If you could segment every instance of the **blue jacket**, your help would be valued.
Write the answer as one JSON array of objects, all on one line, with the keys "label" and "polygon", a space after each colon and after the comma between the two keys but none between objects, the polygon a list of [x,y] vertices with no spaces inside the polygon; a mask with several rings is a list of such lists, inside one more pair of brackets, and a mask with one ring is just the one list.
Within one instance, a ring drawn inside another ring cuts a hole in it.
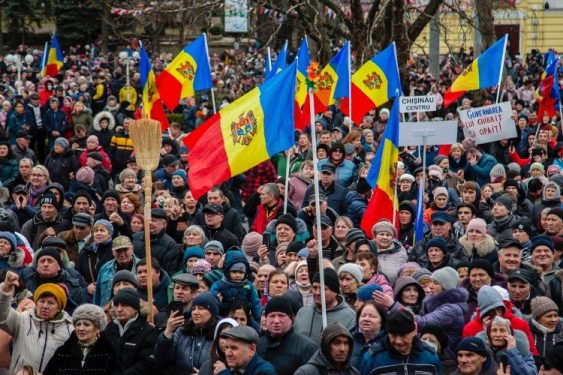
[{"label": "blue jacket", "polygon": [[[277,375],[276,371],[271,364],[263,359],[257,354],[255,354],[251,361],[248,364],[244,370],[244,375]],[[232,373],[230,369],[226,369],[222,371],[217,375],[231,375]]]},{"label": "blue jacket", "polygon": [[44,122],[44,126],[49,136],[51,132],[56,131],[60,132],[60,136],[64,136],[64,133],[67,131],[68,125],[66,114],[60,110],[54,111],[50,109],[45,113]]},{"label": "blue jacket", "polygon": [[[326,188],[319,182],[319,191],[324,194],[327,199],[328,206],[334,210],[338,215],[343,215],[346,210],[346,197],[348,190],[339,184],[335,181]],[[311,184],[307,189],[302,207],[306,207],[309,203],[308,198],[310,195],[314,193],[314,188]]]},{"label": "blue jacket", "polygon": [[14,109],[10,115],[7,122],[7,126],[9,130],[10,137],[9,138],[11,145],[16,144],[16,139],[15,135],[20,131],[23,130],[23,127],[26,123],[25,113],[18,114]]},{"label": "blue jacket", "polygon": [[154,176],[155,181],[161,181],[165,182],[166,186],[166,188],[170,191],[171,191],[175,188],[172,186],[172,176],[168,174],[164,168],[160,168],[155,171]]},{"label": "blue jacket", "polygon": [[[222,304],[237,301],[246,301],[247,306],[251,311],[254,319],[259,321],[261,316],[261,305],[259,296],[251,280],[251,275],[249,264],[247,259],[243,252],[239,250],[229,250],[226,254],[222,270],[224,274],[223,278],[214,283],[210,288],[210,292],[217,296],[220,292],[222,297]],[[246,272],[244,280],[240,282],[231,281],[229,277],[229,269],[236,263],[243,263],[246,267]]]},{"label": "blue jacket", "polygon": [[346,208],[346,212],[345,215],[349,217],[353,221],[354,227],[359,228],[363,216],[366,210],[367,206],[367,202],[365,198],[360,195],[357,191],[349,191],[346,196],[345,204]]},{"label": "blue jacket", "polygon": [[[116,272],[116,266],[115,259],[107,262],[100,268],[96,282],[96,289],[93,301],[93,303],[99,306],[104,306],[110,301],[112,293],[113,278]],[[140,259],[139,259],[133,255],[133,262],[132,269],[128,270],[135,274],[136,266]]]},{"label": "blue jacket", "polygon": [[466,180],[473,180],[477,182],[480,187],[486,184],[491,182],[490,177],[490,172],[493,167],[497,164],[497,160],[493,156],[489,154],[483,153],[481,158],[476,165],[472,165],[467,163],[464,174]]},{"label": "blue jacket", "polygon": [[442,374],[441,363],[439,358],[432,348],[423,343],[418,337],[414,337],[412,348],[410,354],[406,357],[396,352],[390,344],[388,336],[386,336],[380,341],[375,343],[362,357],[359,364],[361,375],[398,374],[403,375],[420,373],[429,374]]},{"label": "blue jacket", "polygon": [[[348,187],[351,183],[357,179],[357,166],[352,162],[348,160],[343,160],[340,164],[336,166],[335,175],[334,181],[344,187]],[[318,161],[318,166],[319,172],[323,165],[331,162],[329,158]]]}]

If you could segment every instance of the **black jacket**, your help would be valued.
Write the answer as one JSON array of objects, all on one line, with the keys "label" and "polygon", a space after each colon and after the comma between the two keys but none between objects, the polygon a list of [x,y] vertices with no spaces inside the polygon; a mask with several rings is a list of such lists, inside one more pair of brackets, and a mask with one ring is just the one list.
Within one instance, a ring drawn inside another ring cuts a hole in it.
[{"label": "black jacket", "polygon": [[66,150],[59,154],[58,154],[53,151],[46,157],[44,165],[50,172],[50,178],[52,182],[58,182],[67,190],[70,188],[70,172],[74,173],[78,168],[78,162],[75,156],[71,150]]},{"label": "black jacket", "polygon": [[157,329],[146,322],[144,318],[138,315],[134,322],[129,326],[122,336],[120,336],[118,324],[111,322],[104,331],[107,335],[110,341],[116,346],[125,375],[153,375],[159,373],[154,360],[154,350],[158,333]]},{"label": "black jacket", "polygon": [[225,251],[232,247],[239,246],[241,242],[232,232],[227,229],[221,224],[221,228],[213,229],[206,226],[203,227],[204,232],[209,241],[214,240],[221,242],[223,246]]},{"label": "black jacket", "polygon": [[311,339],[304,335],[297,333],[291,328],[284,336],[278,339],[274,339],[267,333],[259,339],[257,350],[259,355],[264,359],[272,364],[277,371],[279,375],[293,375],[297,368],[307,363],[318,348],[318,347]]},{"label": "black jacket", "polygon": [[[224,215],[223,222],[223,226],[231,232],[238,238],[239,242],[242,242],[245,232],[242,226],[241,221],[239,214],[237,210],[226,203],[223,204]],[[205,220],[204,216],[202,212],[198,212],[195,216],[193,223],[202,227],[206,226],[205,225]]]},{"label": "black jacket", "polygon": [[110,241],[98,245],[96,251],[93,244],[85,246],[83,250],[80,252],[75,268],[84,278],[87,284],[94,282],[96,282],[98,273],[101,267],[107,262],[114,259],[112,251],[112,241]]},{"label": "black jacket", "polygon": [[67,341],[60,347],[56,351],[43,372],[43,375],[98,375],[123,375],[123,370],[116,349],[111,342],[103,332],[85,357],[83,356],[78,339],[74,331]]},{"label": "black jacket", "polygon": [[[164,269],[168,274],[172,275],[180,269],[180,263],[181,255],[178,246],[172,237],[171,237],[163,231],[156,235],[151,235],[151,254],[159,263],[162,269]],[[133,243],[135,255],[140,259],[145,259],[145,236],[144,231],[133,234]]]}]

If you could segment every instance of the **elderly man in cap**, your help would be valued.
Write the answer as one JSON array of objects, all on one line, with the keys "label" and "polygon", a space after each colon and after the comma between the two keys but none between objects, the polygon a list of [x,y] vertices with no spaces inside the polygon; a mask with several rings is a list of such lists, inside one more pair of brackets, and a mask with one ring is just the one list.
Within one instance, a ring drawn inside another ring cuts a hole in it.
[{"label": "elderly man in cap", "polygon": [[319,347],[310,339],[304,335],[294,331],[292,325],[294,314],[290,300],[285,296],[278,296],[273,298],[265,305],[266,329],[266,334],[259,339],[258,346],[258,352],[260,356],[271,363],[275,368],[279,375],[293,375],[296,369],[305,364]]},{"label": "elderly man in cap", "polygon": [[529,315],[532,313],[531,308],[531,300],[537,296],[543,295],[539,285],[540,281],[538,276],[534,271],[526,269],[518,269],[511,271],[508,275],[508,284],[507,288],[512,305],[521,311],[522,314]]},{"label": "elderly man in cap", "polygon": [[35,307],[20,313],[10,306],[16,289],[19,285],[19,276],[15,273],[8,270],[4,282],[0,284],[0,328],[8,334],[13,337],[12,361],[10,365],[10,373],[13,373],[17,366],[23,363],[31,365],[35,371],[42,372],[58,347],[62,345],[70,336],[73,329],[72,320],[65,310],[67,302],[67,296],[63,287],[53,283],[45,283],[34,291],[33,299],[35,303]]},{"label": "elderly man in cap", "polygon": [[522,244],[516,239],[508,239],[503,241],[498,244],[498,261],[493,263],[494,272],[500,273],[506,276],[512,271],[522,267]]},{"label": "elderly man in cap", "polygon": [[26,131],[20,131],[15,134],[16,143],[11,146],[12,152],[18,163],[21,159],[26,158],[31,159],[35,163],[37,163],[37,159],[33,150],[29,147],[30,145],[31,135]]},{"label": "elderly man in cap", "polygon": [[532,239],[531,254],[532,265],[541,270],[541,276],[545,284],[548,284],[555,277],[556,273],[560,270],[559,265],[555,263],[555,249],[553,241],[548,235],[538,235]]},{"label": "elderly man in cap", "polygon": [[[151,245],[151,254],[153,258],[157,259],[163,269],[170,274],[176,273],[180,268],[180,252],[178,246],[173,238],[166,233],[167,217],[165,210],[158,208],[151,209],[150,231]],[[135,255],[141,259],[145,258],[146,251],[145,236],[145,232],[141,231],[133,235],[133,242]]]},{"label": "elderly man in cap", "polygon": [[110,189],[104,192],[101,199],[101,204],[103,209],[102,212],[95,215],[95,220],[104,219],[112,223],[114,228],[113,237],[116,237],[120,235],[124,235],[130,237],[133,235],[130,226],[130,216],[122,211],[120,207],[121,199],[119,193],[115,190]]},{"label": "elderly man in cap", "polygon": [[[330,163],[324,163],[320,168],[321,174],[319,188],[320,192],[326,197],[329,207],[333,209],[338,215],[343,215],[345,211],[345,205],[347,192],[347,189],[335,181],[336,166]],[[303,207],[309,205],[309,198],[314,195],[314,187],[310,185],[305,194],[306,198],[303,203]]]},{"label": "elderly man in cap", "polygon": [[[308,201],[308,205],[302,207],[297,213],[297,218],[303,220],[307,226],[308,231],[312,233],[313,224],[315,220],[316,216],[315,204],[315,197],[314,193],[309,196],[304,198]],[[329,217],[331,222],[334,223],[339,216],[333,209],[328,206],[327,199],[325,195],[319,192],[320,213]]]},{"label": "elderly man in cap", "polygon": [[[343,324],[347,329],[352,329],[356,324],[356,314],[352,308],[346,304],[343,297],[340,293],[340,287],[338,275],[332,268],[324,268],[324,272],[326,312],[327,322],[329,324],[336,322]],[[321,338],[322,323],[321,304],[321,293],[320,274],[316,273],[312,279],[312,289],[314,304],[302,307],[297,314],[294,323],[294,328],[296,332],[306,335],[317,344],[320,344]]]},{"label": "elderly man in cap", "polygon": [[457,240],[452,230],[452,219],[446,212],[438,211],[431,214],[431,230],[416,244],[414,249],[409,255],[408,261],[412,261],[420,263],[425,263],[428,259],[426,253],[427,244],[433,237],[442,237],[448,244],[448,252],[450,256],[459,261],[467,261],[466,253],[462,245]]},{"label": "elderly man in cap", "polygon": [[213,366],[214,374],[219,375],[241,374],[250,375],[275,375],[277,373],[272,364],[261,358],[257,351],[257,345],[259,338],[258,334],[254,329],[247,326],[238,326],[223,331],[220,336],[224,340],[226,364],[218,360]]},{"label": "elderly man in cap", "polygon": [[136,290],[129,288],[122,288],[113,298],[113,302],[115,315],[115,319],[107,326],[104,332],[114,344],[118,351],[122,366],[125,370],[124,375],[151,375],[157,373],[157,367],[154,358],[154,350],[158,334],[158,330],[146,321],[145,317],[140,315],[140,297]]},{"label": "elderly man in cap", "polygon": [[38,249],[42,240],[44,235],[49,236],[55,236],[60,231],[63,220],[60,211],[60,205],[53,193],[45,193],[39,200],[40,211],[31,219],[26,222],[22,227],[21,234],[26,238],[33,249]]},{"label": "elderly man in cap", "polygon": [[297,375],[319,375],[327,373],[330,374],[355,375],[359,374],[358,370],[352,366],[351,360],[354,344],[353,338],[349,331],[344,326],[335,322],[327,326],[322,334],[320,347],[306,364],[300,367],[295,373]]},{"label": "elderly man in cap", "polygon": [[156,170],[154,174],[155,177],[155,181],[162,181],[166,183],[166,187],[169,191],[173,190],[172,180],[172,176],[178,168],[179,164],[179,159],[175,155],[171,154],[165,154],[161,159],[161,163],[162,167]]},{"label": "elderly man in cap", "polygon": [[232,247],[240,245],[240,242],[236,235],[223,226],[224,214],[224,209],[222,205],[213,204],[207,203],[202,211],[204,216],[205,222],[203,229],[206,236],[209,240],[215,240],[220,242],[223,246],[223,248],[227,250]]},{"label": "elderly man in cap", "polygon": [[[219,205],[223,207],[223,226],[236,235],[240,242],[243,240],[245,234],[238,211],[228,203],[228,200],[224,192],[220,186],[216,186],[207,191],[207,202],[211,204]],[[191,224],[199,225],[202,228],[205,224],[205,219],[204,214],[200,211],[196,211],[194,220]]]},{"label": "elderly man in cap", "polygon": [[387,333],[380,341],[375,343],[360,359],[359,364],[361,375],[373,375],[394,373],[407,374],[442,374],[441,364],[438,356],[432,348],[420,340],[417,335],[417,326],[414,315],[407,309],[402,309],[391,312],[387,317],[385,324],[385,329]]},{"label": "elderly man in cap", "polygon": [[184,273],[173,276],[172,280],[173,284],[173,288],[172,301],[155,316],[155,326],[161,331],[165,329],[168,320],[173,312],[177,311],[178,312],[177,316],[184,315],[185,319],[189,320],[189,315],[187,314],[191,308],[192,301],[198,294],[200,282],[197,277],[189,273]]},{"label": "elderly man in cap", "polygon": [[90,241],[91,239],[92,228],[94,223],[93,218],[89,213],[76,213],[72,219],[72,229],[61,232],[59,236],[66,244],[66,250],[70,261],[76,262],[78,258],[78,255]]},{"label": "elderly man in cap", "polygon": [[468,337],[459,342],[456,349],[457,359],[457,368],[453,375],[497,375],[498,366],[487,349],[483,340],[475,337]]},{"label": "elderly man in cap", "polygon": [[105,306],[110,300],[112,292],[113,279],[116,273],[121,270],[127,270],[131,272],[135,272],[136,266],[140,259],[135,256],[133,252],[133,245],[130,239],[125,236],[119,236],[112,240],[112,251],[113,259],[105,263],[99,270],[96,282],[96,290],[94,296],[93,303],[99,306]]}]

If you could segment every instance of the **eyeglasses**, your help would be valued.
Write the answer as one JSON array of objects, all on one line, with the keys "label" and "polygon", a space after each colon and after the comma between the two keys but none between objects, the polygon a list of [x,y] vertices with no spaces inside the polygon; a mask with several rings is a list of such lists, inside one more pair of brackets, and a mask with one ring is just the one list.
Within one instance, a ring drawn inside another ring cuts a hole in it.
[{"label": "eyeglasses", "polygon": [[335,150],[331,151],[334,153],[344,153],[344,150],[337,149]]}]

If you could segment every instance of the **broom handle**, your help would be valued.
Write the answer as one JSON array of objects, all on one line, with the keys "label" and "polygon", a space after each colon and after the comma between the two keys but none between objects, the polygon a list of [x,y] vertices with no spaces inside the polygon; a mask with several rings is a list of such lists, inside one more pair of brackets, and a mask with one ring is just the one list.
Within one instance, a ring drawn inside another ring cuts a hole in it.
[{"label": "broom handle", "polygon": [[153,296],[152,273],[152,263],[151,246],[150,231],[151,209],[152,185],[152,175],[150,170],[145,170],[143,181],[145,198],[144,221],[145,243],[145,252],[147,271],[148,278],[147,279],[147,295],[149,310],[148,322],[152,324],[154,323],[153,308]]}]

